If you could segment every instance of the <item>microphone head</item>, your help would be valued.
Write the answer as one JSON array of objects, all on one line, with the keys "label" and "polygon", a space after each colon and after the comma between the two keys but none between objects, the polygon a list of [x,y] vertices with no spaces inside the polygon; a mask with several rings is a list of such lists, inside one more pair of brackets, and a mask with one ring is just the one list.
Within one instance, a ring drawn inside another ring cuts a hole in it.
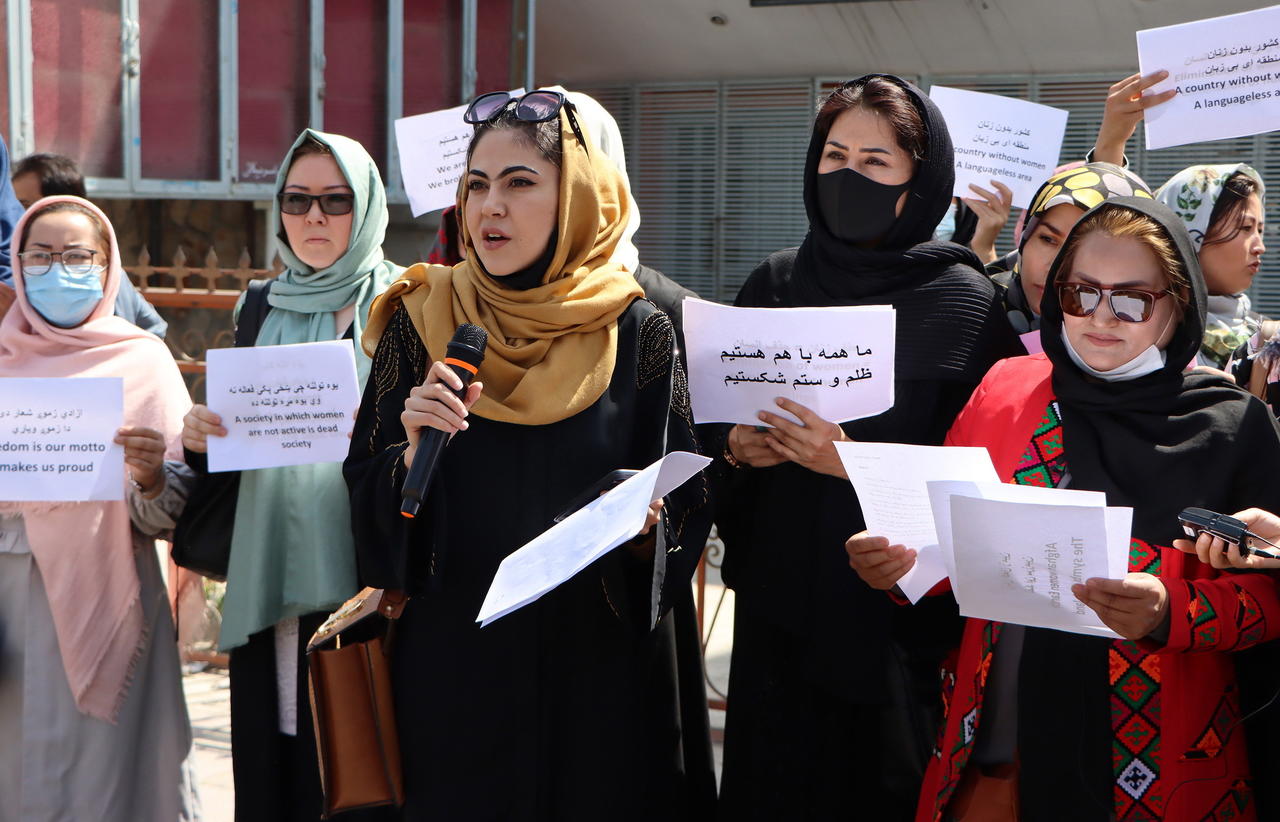
[{"label": "microphone head", "polygon": [[452,339],[448,345],[448,355],[478,367],[484,359],[488,334],[482,327],[471,323],[463,323],[458,326]]}]

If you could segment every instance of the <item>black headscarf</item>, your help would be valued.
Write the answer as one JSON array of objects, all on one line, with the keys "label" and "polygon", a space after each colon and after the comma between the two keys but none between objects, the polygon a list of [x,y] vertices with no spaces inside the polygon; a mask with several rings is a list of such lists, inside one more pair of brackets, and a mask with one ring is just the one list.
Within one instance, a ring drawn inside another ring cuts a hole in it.
[{"label": "black headscarf", "polygon": [[956,207],[953,232],[950,241],[967,246],[975,235],[978,224],[978,216],[968,204],[962,199],[956,197]]},{"label": "black headscarf", "polygon": [[[1190,301],[1166,349],[1167,361],[1160,370],[1132,380],[1105,382],[1086,375],[1071,361],[1061,337],[1062,313],[1054,284],[1061,275],[1061,252],[1050,270],[1041,306],[1043,349],[1053,365],[1052,384],[1062,414],[1064,454],[1072,488],[1106,492],[1108,505],[1133,507],[1133,537],[1153,546],[1166,546],[1182,535],[1176,514],[1189,505],[1230,513],[1255,505],[1275,511],[1280,504],[1280,488],[1270,475],[1280,460],[1280,440],[1274,420],[1262,403],[1219,375],[1184,371],[1199,349],[1205,323],[1207,291],[1191,239],[1181,221],[1166,207],[1150,198],[1122,197],[1106,201],[1084,215],[1062,246],[1072,246],[1081,227],[1100,210],[1127,209],[1151,218],[1161,226],[1185,265],[1191,286]],[[1021,790],[1026,818],[1108,819],[1112,801],[1111,720],[1108,681],[1108,640],[1042,629],[1028,629],[1020,669],[1019,742]]]},{"label": "black headscarf", "polygon": [[981,273],[983,264],[969,248],[953,242],[932,240],[934,231],[950,205],[954,183],[954,155],[945,120],[933,102],[915,85],[892,75],[872,74],[850,81],[849,86],[860,85],[874,78],[886,80],[904,89],[927,129],[925,157],[919,158],[903,210],[876,248],[862,248],[836,238],[825,225],[818,202],[817,171],[829,131],[815,123],[807,155],[804,176],[804,200],[810,230],[791,260],[771,258],[750,280],[755,299],[738,298],[740,304],[789,306],[892,305],[897,311],[896,375],[905,379],[979,379],[990,361],[983,356],[992,343],[986,330],[994,289]]}]

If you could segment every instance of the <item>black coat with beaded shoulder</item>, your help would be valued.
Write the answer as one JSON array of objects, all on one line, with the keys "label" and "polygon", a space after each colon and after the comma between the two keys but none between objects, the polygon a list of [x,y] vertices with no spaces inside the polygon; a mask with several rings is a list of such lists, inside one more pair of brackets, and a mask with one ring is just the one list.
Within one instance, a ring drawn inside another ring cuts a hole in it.
[{"label": "black coat with beaded shoulder", "polygon": [[670,319],[646,300],[636,300],[619,319],[615,370],[605,394],[588,409],[554,424],[531,426],[490,421],[475,415],[445,450],[422,512],[412,521],[398,514],[406,438],[400,419],[405,398],[425,377],[428,357],[403,305],[396,310],[378,346],[345,469],[352,496],[352,516],[361,582],[370,586],[406,588],[412,595],[397,628],[392,677],[408,795],[404,820],[617,820],[684,819],[707,798],[694,796],[709,780],[686,761],[681,744],[679,680],[669,618],[652,627],[651,607],[665,615],[677,593],[687,590],[703,546],[681,544],[681,535],[709,515],[705,482],[699,475],[666,499],[663,537],[652,561],[621,547],[541,599],[481,629],[475,618],[501,559],[549,527],[565,505],[606,473],[619,468],[643,468],[671,450],[696,450],[683,371],[673,354],[674,336]]}]

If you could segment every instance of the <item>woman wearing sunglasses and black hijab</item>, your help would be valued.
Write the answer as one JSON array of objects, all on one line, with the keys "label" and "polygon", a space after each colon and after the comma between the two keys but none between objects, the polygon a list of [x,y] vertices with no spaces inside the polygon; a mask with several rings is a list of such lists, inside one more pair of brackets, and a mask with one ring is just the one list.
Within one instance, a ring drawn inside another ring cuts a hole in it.
[{"label": "woman wearing sunglasses and black hijab", "polygon": [[918,88],[894,76],[869,75],[842,85],[824,101],[816,118],[804,173],[809,232],[800,247],[775,252],[751,274],[737,298],[738,305],[763,307],[891,305],[897,309],[895,408],[879,416],[838,426],[786,401],[806,424],[794,425],[777,416],[778,408],[760,409],[768,430],[736,425],[712,452],[729,480],[716,517],[726,548],[724,578],[737,594],[721,802],[722,818],[732,820],[867,818],[885,820],[909,818],[932,737],[937,661],[959,636],[956,611],[941,604],[918,624],[849,570],[842,546],[849,534],[864,528],[857,500],[831,444],[840,439],[937,445],[991,363],[1019,349],[980,261],[969,248],[931,238],[951,200],[954,176],[953,152],[942,114]]},{"label": "woman wearing sunglasses and black hijab", "polygon": [[[347,491],[339,465],[329,463],[244,471],[239,478],[220,645],[231,652],[232,741],[237,820],[318,820],[321,813],[320,782],[307,687],[305,644],[328,613],[358,591]],[[345,339],[354,341],[358,378],[367,380],[371,363],[358,344],[372,302],[404,269],[383,258],[382,245],[388,220],[385,190],[375,162],[359,143],[346,137],[305,129],[282,161],[272,218],[286,270],[270,284],[267,313],[255,338],[258,346]],[[189,464],[204,471],[208,437],[226,435],[218,415],[198,404],[186,415],[183,438]],[[184,516],[195,515],[200,489]]]},{"label": "woman wearing sunglasses and black hijab", "polygon": [[[694,450],[688,397],[669,318],[647,301],[626,268],[610,260],[629,223],[629,204],[622,175],[591,146],[561,94],[538,90],[516,102],[501,94],[477,98],[466,118],[476,126],[457,200],[466,259],[455,267],[415,265],[374,305],[363,341],[375,359],[346,465],[362,580],[372,586],[406,589],[411,595],[397,628],[392,673],[407,795],[401,818],[409,820],[665,820],[690,818],[672,653],[662,665],[659,648],[672,648],[665,614],[674,596],[688,586],[702,547],[680,542],[706,496],[697,476],[655,508],[636,537],[535,602],[480,628],[475,620],[501,560],[546,529],[569,503],[614,469],[644,467],[673,449]],[[425,428],[452,434],[417,517],[401,517],[401,488]],[[451,391],[462,384],[443,362],[448,342],[463,321],[488,331],[487,353],[462,401]]]},{"label": "woman wearing sunglasses and black hijab", "polygon": [[[1233,655],[1280,635],[1280,590],[1272,574],[1220,572],[1171,546],[1182,533],[1177,514],[1188,505],[1223,512],[1280,504],[1273,468],[1280,460],[1278,428],[1265,405],[1218,375],[1186,371],[1200,347],[1206,318],[1206,287],[1188,231],[1172,211],[1152,200],[1127,197],[1109,200],[1087,213],[1069,235],[1051,270],[1041,305],[1043,354],[1005,360],[991,370],[949,432],[947,445],[986,447],[1002,477],[1011,483],[1106,492],[1108,505],[1134,508],[1128,574],[1122,579],[1088,579],[1070,588],[1121,640],[968,619],[958,655],[943,670],[948,716],[921,795],[917,819],[1068,819],[1078,822],[1275,818],[1258,812],[1250,777],[1270,778],[1252,767],[1244,744],[1256,727],[1244,725]],[[890,589],[915,560],[909,551],[861,533],[848,541],[850,562],[873,588]]]}]

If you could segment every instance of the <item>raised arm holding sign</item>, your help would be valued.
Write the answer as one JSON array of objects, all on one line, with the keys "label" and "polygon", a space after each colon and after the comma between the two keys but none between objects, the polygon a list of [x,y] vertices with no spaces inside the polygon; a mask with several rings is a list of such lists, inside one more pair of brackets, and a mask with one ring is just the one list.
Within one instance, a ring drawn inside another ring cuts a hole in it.
[{"label": "raised arm holding sign", "polygon": [[1137,32],[1137,45],[1142,75],[1164,70],[1170,75],[1152,88],[1152,95],[1174,90],[1178,92],[1169,103],[1151,109],[1146,116],[1146,148],[1158,149],[1198,142],[1246,136],[1280,129],[1280,6]]}]

